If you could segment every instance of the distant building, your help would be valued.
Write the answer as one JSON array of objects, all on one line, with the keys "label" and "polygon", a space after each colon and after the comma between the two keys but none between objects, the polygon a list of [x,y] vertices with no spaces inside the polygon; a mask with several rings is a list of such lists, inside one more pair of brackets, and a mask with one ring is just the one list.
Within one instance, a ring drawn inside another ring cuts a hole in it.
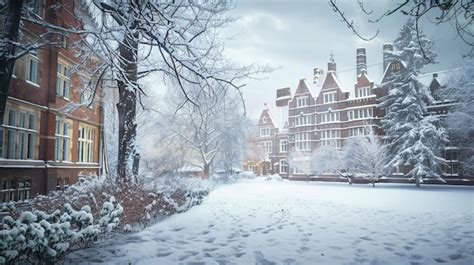
[{"label": "distant building", "polygon": [[[327,71],[324,76],[322,69],[314,68],[314,84],[320,84],[315,89],[307,85],[304,79],[300,80],[293,95],[290,88],[277,89],[276,110],[273,114],[266,105],[257,124],[257,133],[253,139],[254,145],[260,147],[264,156],[247,161],[243,168],[262,175],[275,174],[296,179],[306,177],[307,171],[303,170],[305,162],[309,163],[310,154],[320,146],[333,146],[337,149],[341,149],[346,139],[359,135],[368,134],[367,128],[371,128],[379,135],[384,135],[379,123],[384,114],[383,110],[378,108],[378,102],[387,92],[385,87],[372,81],[367,71],[366,52],[365,48],[358,48],[356,52],[356,70],[357,76],[353,89],[345,93],[338,77],[336,62],[332,54],[328,62]],[[437,103],[427,108],[430,112],[437,115],[445,115],[454,102],[441,102],[438,94],[442,86],[436,73],[420,76],[424,84],[430,88]],[[448,163],[445,177],[453,179],[459,177],[459,162],[457,158],[457,148],[449,145],[444,152]],[[383,60],[384,71],[379,83],[384,84],[392,73],[400,71],[404,66],[399,62],[391,61],[384,55]],[[292,166],[288,163],[290,151],[295,151],[305,154],[306,161],[301,161],[302,166]],[[394,176],[403,175],[406,169],[393,169]],[[393,45],[384,43],[383,50],[393,50]],[[426,78],[432,75],[431,80]],[[450,74],[446,71],[444,75]]]},{"label": "distant building", "polygon": [[[55,41],[64,43],[60,46],[47,45],[40,49],[31,51],[15,62],[14,75],[10,84],[4,122],[0,130],[0,202],[15,201],[27,199],[38,194],[45,194],[53,190],[60,190],[77,181],[79,175],[99,174],[101,147],[101,128],[103,121],[102,105],[97,101],[88,106],[91,94],[79,88],[85,77],[72,71],[81,60],[71,47],[81,42],[72,35]],[[82,28],[82,22],[75,16],[81,5],[75,1],[62,1],[60,7],[52,0],[25,1],[31,5],[38,18],[53,25]],[[31,42],[47,30],[36,24],[24,22],[23,41]],[[83,104],[71,111],[63,111],[71,103]]]}]

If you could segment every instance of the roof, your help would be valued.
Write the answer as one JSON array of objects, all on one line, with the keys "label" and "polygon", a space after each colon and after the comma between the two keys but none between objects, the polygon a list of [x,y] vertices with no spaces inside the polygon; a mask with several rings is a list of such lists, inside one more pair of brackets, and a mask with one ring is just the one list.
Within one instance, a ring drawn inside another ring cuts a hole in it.
[{"label": "roof", "polygon": [[302,94],[308,93],[312,94],[307,85],[306,84],[305,79],[300,79],[300,80],[294,95],[295,96]]}]

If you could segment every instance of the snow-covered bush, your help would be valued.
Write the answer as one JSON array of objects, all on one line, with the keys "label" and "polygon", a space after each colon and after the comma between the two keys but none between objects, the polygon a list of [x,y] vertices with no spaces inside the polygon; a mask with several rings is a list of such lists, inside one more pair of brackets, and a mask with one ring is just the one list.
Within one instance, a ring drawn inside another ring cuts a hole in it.
[{"label": "snow-covered bush", "polygon": [[[110,232],[112,228],[117,227],[109,224],[117,224],[122,213],[121,206],[112,199],[102,206],[105,209],[112,209],[103,214],[110,220],[105,227],[95,223],[89,206],[84,206],[78,211],[74,210],[70,204],[65,204],[63,213],[57,210],[50,214],[37,210],[33,212],[29,211],[24,211],[16,220],[10,216],[4,217],[0,229],[0,263],[5,263],[13,261],[17,262],[31,259],[34,261],[49,262],[53,262],[64,255],[72,245],[77,246],[81,246],[88,245],[97,240],[99,233],[104,232]],[[101,218],[100,224],[105,223]],[[101,226],[105,229],[100,230]]]},{"label": "snow-covered bush", "polygon": [[123,209],[121,205],[117,202],[113,196],[111,197],[110,197],[109,201],[104,203],[101,212],[101,218],[99,222],[99,225],[105,229],[109,232],[110,232],[119,225],[120,217],[123,213]]}]

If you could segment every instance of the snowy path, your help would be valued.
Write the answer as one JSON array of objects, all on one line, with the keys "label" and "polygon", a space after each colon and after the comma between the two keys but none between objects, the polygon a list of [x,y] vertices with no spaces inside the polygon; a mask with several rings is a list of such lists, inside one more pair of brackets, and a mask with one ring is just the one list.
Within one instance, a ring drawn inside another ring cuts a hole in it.
[{"label": "snowy path", "polygon": [[186,213],[176,215],[141,232],[129,236],[118,242],[105,242],[88,249],[72,253],[64,263],[151,264],[444,264],[474,264],[474,188],[456,187],[425,186],[418,190],[414,186],[381,185],[373,189],[368,185],[292,182],[268,182],[256,180],[223,186],[212,192],[203,205],[195,207]]}]

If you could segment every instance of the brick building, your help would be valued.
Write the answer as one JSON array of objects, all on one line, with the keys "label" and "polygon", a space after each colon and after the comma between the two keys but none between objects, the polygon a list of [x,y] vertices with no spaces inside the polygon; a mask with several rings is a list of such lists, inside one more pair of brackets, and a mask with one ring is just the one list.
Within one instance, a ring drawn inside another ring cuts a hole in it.
[{"label": "brick building", "polygon": [[[254,140],[268,156],[260,160],[265,162],[266,169],[258,174],[273,173],[278,173],[284,177],[289,177],[297,179],[306,177],[309,167],[310,154],[320,146],[334,146],[337,150],[341,149],[346,139],[362,134],[368,134],[368,128],[372,128],[377,134],[382,136],[383,132],[380,127],[380,121],[384,113],[378,106],[379,99],[387,93],[386,88],[382,85],[392,73],[400,71],[404,65],[395,61],[391,63],[385,55],[383,59],[383,67],[384,71],[379,84],[374,82],[367,71],[366,52],[365,48],[358,48],[356,52],[356,69],[357,77],[350,92],[345,92],[338,77],[337,66],[332,54],[329,60],[326,73],[317,67],[314,71],[314,79],[317,84],[320,79],[324,79],[316,88],[308,86],[304,79],[300,80],[293,95],[289,87],[285,89],[285,101],[281,101],[279,94],[282,89],[277,90],[277,110],[283,106],[287,106],[288,114],[282,116],[288,120],[282,123],[285,127],[280,127],[271,122],[263,122],[272,116],[266,106],[257,124],[258,134]],[[457,148],[449,145],[444,152],[448,163],[445,177],[458,178]],[[430,88],[435,98],[442,86],[437,74],[420,76],[425,85]],[[436,104],[428,107],[429,112],[439,115],[445,114],[453,104],[452,102],[442,102],[438,100]],[[301,153],[297,165],[288,166],[289,150]],[[404,169],[394,169],[393,176],[403,175]],[[394,50],[391,44],[383,44],[383,50]],[[281,116],[281,112],[277,111],[277,120]],[[253,169],[244,165],[245,170],[253,170]],[[278,142],[286,143],[283,148]],[[445,72],[444,76],[449,76],[449,72]],[[259,163],[257,158],[253,163]],[[281,135],[280,130],[286,132]],[[270,118],[272,122],[276,118]]]},{"label": "brick building", "polygon": [[[0,202],[26,199],[38,194],[45,194],[50,191],[61,189],[75,182],[79,175],[98,174],[100,168],[102,109],[100,102],[94,102],[89,106],[91,91],[80,89],[85,78],[73,70],[79,63],[79,55],[73,46],[81,42],[72,34],[64,37],[52,36],[50,42],[62,41],[62,45],[48,45],[28,53],[15,62],[14,74],[10,84],[4,122],[0,130]],[[62,1],[60,6],[54,0],[27,1],[39,19],[51,24],[63,27],[81,29],[83,26],[76,13],[81,9],[77,1]],[[47,30],[38,24],[24,22],[21,42],[30,43],[38,38]],[[67,111],[67,106],[77,105],[78,106]]]}]

